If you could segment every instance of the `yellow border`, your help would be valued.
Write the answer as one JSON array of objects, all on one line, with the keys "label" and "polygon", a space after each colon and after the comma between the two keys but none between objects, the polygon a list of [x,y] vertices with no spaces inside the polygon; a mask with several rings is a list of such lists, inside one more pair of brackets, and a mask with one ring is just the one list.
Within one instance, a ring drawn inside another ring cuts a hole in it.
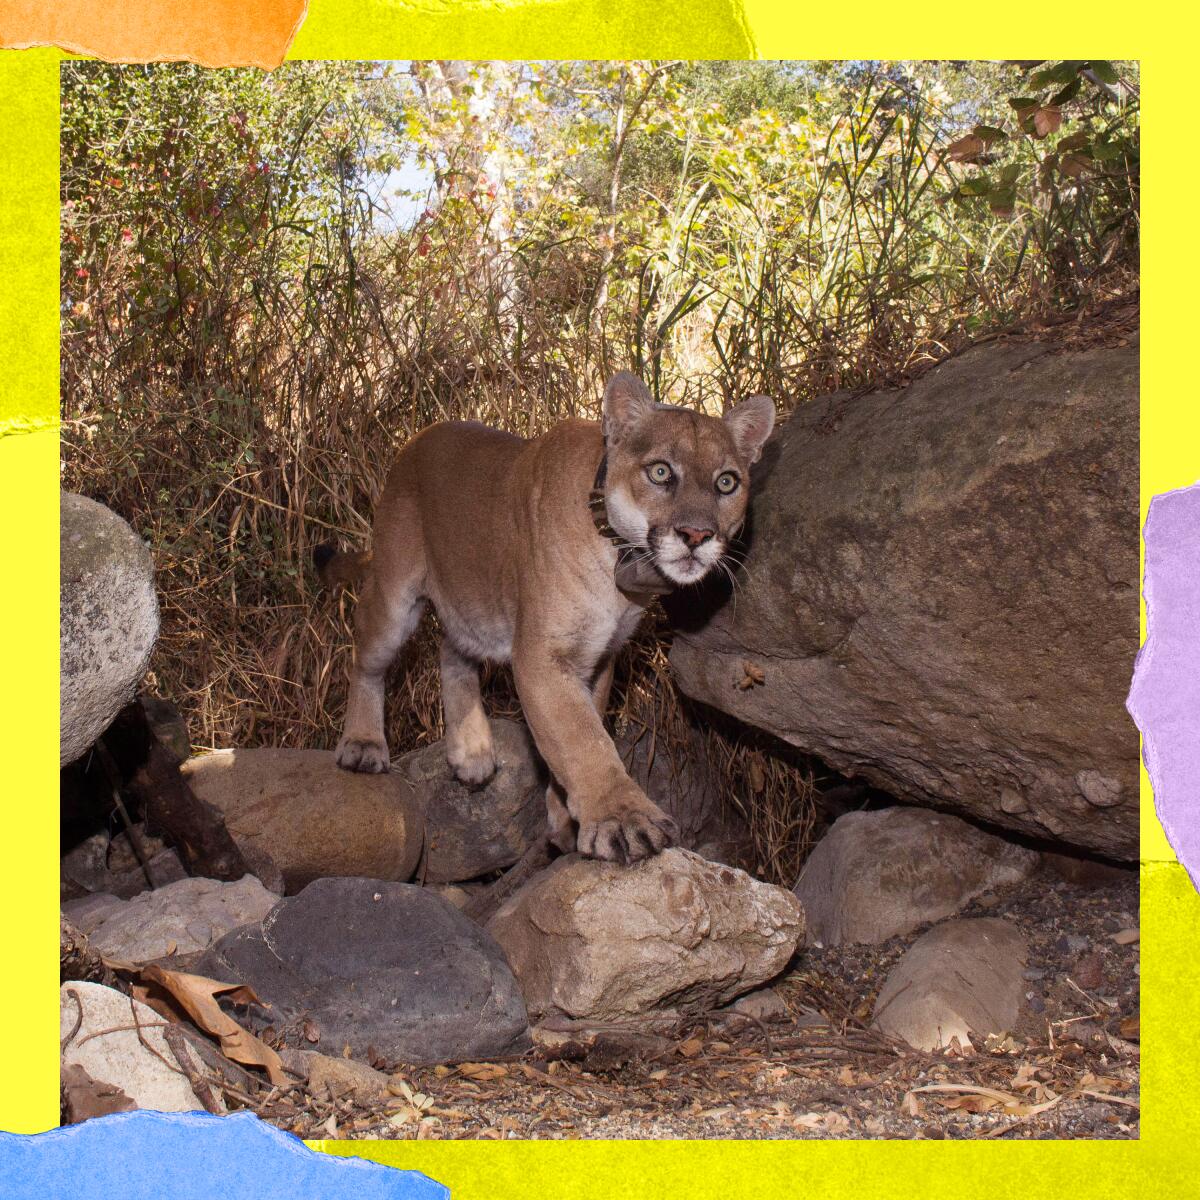
[{"label": "yellow border", "polygon": [[[875,4],[815,11],[788,0],[745,0],[745,24],[733,4],[704,12],[698,3],[651,7],[622,0],[405,4],[397,0],[315,0],[290,57],[745,56],[752,43],[763,57],[961,57],[973,47],[994,57],[1079,53],[1079,41],[1115,43],[1084,52],[1144,59],[1146,204],[1142,477],[1142,516],[1150,495],[1192,483],[1200,474],[1200,409],[1190,395],[1191,293],[1197,251],[1190,227],[1195,166],[1188,134],[1192,77],[1181,32],[1113,4],[1090,7],[1082,29],[1077,10],[1040,11],[1033,23],[1014,10],[972,14],[957,6],[911,12]],[[0,1001],[6,1034],[0,1127],[25,1133],[57,1123],[52,934],[57,821],[56,730],[57,444],[46,424],[57,405],[57,52],[0,54],[0,362],[0,510],[5,517],[0,625],[8,634],[0,716],[0,764],[9,820],[0,885],[10,944]],[[1145,1111],[1141,1143],[935,1144],[793,1143],[341,1143],[327,1147],[422,1169],[451,1186],[459,1199],[543,1194],[563,1197],[778,1194],[806,1191],[943,1196],[1072,1194],[1128,1197],[1142,1179],[1154,1179],[1156,1192],[1185,1194],[1198,1171],[1193,1093],[1200,1052],[1191,1001],[1200,984],[1194,951],[1200,932],[1200,900],[1171,854],[1146,803],[1143,821],[1143,927]]]}]

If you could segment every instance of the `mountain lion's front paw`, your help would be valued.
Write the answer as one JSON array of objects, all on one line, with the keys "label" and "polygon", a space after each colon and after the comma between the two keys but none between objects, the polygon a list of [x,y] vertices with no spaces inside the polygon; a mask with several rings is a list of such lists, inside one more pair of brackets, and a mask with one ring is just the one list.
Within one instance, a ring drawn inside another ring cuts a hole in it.
[{"label": "mountain lion's front paw", "polygon": [[336,764],[343,769],[363,773],[387,773],[389,769],[389,757],[386,743],[372,739],[358,739],[343,737],[339,743],[335,753]]},{"label": "mountain lion's front paw", "polygon": [[629,782],[592,807],[580,821],[577,842],[579,852],[593,858],[629,863],[655,855],[678,841],[678,828],[673,820],[646,797],[633,783]]},{"label": "mountain lion's front paw", "polygon": [[471,752],[461,749],[447,751],[448,764],[457,780],[468,787],[478,787],[490,780],[497,770],[497,763],[493,749],[489,746]]}]

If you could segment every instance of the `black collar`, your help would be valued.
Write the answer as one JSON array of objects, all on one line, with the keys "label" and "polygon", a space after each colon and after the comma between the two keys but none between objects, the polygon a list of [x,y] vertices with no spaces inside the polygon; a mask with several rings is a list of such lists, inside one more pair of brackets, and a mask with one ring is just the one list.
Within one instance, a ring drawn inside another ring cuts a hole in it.
[{"label": "black collar", "polygon": [[604,537],[613,542],[620,552],[631,547],[631,544],[621,537],[611,525],[608,519],[604,492],[607,470],[607,450],[606,448],[597,469],[588,502],[594,524],[598,532]]},{"label": "black collar", "polygon": [[604,489],[607,471],[607,450],[606,448],[596,472],[588,503],[597,533],[613,543],[617,551],[617,562],[614,571],[614,581],[619,590],[635,598],[647,598],[666,594],[674,590],[675,585],[666,579],[644,555],[637,555],[638,548],[623,538],[612,526],[608,519]]}]

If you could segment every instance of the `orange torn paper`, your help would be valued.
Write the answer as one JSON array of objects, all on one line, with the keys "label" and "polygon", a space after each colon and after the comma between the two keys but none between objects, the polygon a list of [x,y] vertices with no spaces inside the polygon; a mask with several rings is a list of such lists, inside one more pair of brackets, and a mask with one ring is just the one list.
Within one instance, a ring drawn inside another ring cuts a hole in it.
[{"label": "orange torn paper", "polygon": [[18,50],[47,45],[116,62],[185,60],[211,67],[256,66],[271,69],[281,63],[305,15],[308,0],[259,0],[251,6],[243,0],[105,0],[53,0],[0,0],[0,47]]}]

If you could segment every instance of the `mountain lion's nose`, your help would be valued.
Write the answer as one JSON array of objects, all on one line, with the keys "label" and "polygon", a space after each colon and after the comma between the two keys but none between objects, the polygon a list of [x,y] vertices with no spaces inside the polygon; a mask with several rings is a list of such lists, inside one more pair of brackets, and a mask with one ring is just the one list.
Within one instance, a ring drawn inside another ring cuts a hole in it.
[{"label": "mountain lion's nose", "polygon": [[709,529],[698,529],[690,527],[675,527],[675,532],[693,549],[701,545],[714,536],[714,531]]}]

